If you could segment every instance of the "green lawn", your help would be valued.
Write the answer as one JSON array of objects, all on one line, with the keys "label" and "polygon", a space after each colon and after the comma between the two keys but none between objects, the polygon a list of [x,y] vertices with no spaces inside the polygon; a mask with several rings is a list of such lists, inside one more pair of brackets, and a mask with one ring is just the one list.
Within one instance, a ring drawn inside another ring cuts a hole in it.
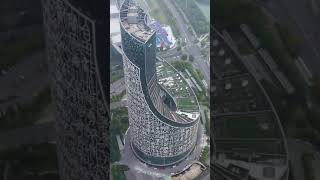
[{"label": "green lawn", "polygon": [[116,71],[111,73],[111,80],[110,78],[111,83],[112,83],[122,78],[123,76],[124,78],[123,70],[119,71]]}]

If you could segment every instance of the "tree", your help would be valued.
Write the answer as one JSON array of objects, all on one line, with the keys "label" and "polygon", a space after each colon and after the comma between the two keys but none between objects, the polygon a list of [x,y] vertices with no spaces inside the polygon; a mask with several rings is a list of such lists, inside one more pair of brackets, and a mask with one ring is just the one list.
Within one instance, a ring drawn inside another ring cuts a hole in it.
[{"label": "tree", "polygon": [[181,57],[182,60],[187,60],[187,57],[189,57],[185,54],[184,53]]},{"label": "tree", "polygon": [[129,169],[129,167],[125,165],[112,165],[112,168],[111,169],[113,178],[119,180],[125,180],[125,178],[124,171],[128,171]]},{"label": "tree", "polygon": [[189,55],[189,61],[193,62],[194,61],[194,57],[191,55]]},{"label": "tree", "polygon": [[202,152],[200,159],[201,162],[205,162],[209,157],[209,152],[210,150],[208,146],[205,146]]},{"label": "tree", "polygon": [[181,47],[179,45],[177,48],[177,51],[181,51]]}]

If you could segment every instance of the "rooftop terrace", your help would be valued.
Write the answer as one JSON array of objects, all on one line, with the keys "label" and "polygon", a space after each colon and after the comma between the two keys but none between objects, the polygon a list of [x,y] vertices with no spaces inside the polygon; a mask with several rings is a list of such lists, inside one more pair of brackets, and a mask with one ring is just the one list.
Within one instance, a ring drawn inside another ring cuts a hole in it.
[{"label": "rooftop terrace", "polygon": [[143,42],[145,42],[156,32],[150,28],[147,24],[147,17],[143,10],[133,2],[129,0],[127,4],[126,1],[121,7],[120,11],[120,15],[121,23],[124,29],[129,33],[138,39]]},{"label": "rooftop terrace", "polygon": [[[199,118],[200,114],[199,109],[199,105],[196,97],[193,91],[190,87],[186,81],[176,69],[164,60],[158,59],[156,65],[158,81],[159,85],[168,92],[175,102],[177,109],[171,112],[173,119],[178,120],[182,120],[190,122]],[[178,117],[183,117],[182,119]]]}]

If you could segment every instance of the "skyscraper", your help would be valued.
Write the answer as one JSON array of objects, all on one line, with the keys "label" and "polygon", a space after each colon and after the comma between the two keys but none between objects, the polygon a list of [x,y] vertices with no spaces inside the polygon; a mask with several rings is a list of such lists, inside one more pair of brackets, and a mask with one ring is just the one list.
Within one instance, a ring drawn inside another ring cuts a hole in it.
[{"label": "skyscraper", "polygon": [[[148,19],[143,10],[130,0],[126,0],[121,4],[120,11],[120,21],[123,55],[124,70],[128,101],[129,123],[129,134],[131,147],[136,156],[142,161],[153,166],[167,166],[175,164],[186,158],[193,150],[196,144],[199,119],[199,105],[193,91],[188,85],[182,75],[168,63],[156,57],[156,34],[148,25]],[[168,74],[170,71],[174,76],[168,76],[158,77],[159,71],[156,67],[157,61],[161,61],[159,67],[166,68],[162,74]],[[185,106],[184,103],[191,104]]]},{"label": "skyscraper", "polygon": [[108,128],[109,124],[108,119],[108,98],[104,93],[109,93],[108,86],[109,73],[107,67],[107,52],[109,49],[107,41],[108,36],[106,13],[107,1],[98,1],[90,2],[86,0],[43,0],[44,29],[46,34],[46,38],[47,56],[50,76],[52,81],[52,90],[54,101],[56,105],[56,116],[57,148],[60,174],[61,180],[104,180],[109,178],[109,169]]}]

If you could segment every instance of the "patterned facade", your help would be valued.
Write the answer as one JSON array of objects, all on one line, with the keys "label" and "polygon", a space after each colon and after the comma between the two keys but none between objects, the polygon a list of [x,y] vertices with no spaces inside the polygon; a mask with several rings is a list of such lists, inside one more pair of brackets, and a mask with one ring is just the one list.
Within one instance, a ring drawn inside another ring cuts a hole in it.
[{"label": "patterned facade", "polygon": [[[146,16],[140,8],[132,11],[138,11],[138,17],[141,24],[131,24],[126,22],[131,8],[137,8],[130,0],[125,0],[120,8],[121,30],[124,69],[127,92],[129,119],[130,130],[129,128],[131,146],[136,156],[142,161],[155,166],[166,166],[175,164],[181,161],[189,155],[193,150],[196,143],[199,118],[186,122],[180,122],[172,117],[183,118],[178,115],[170,116],[175,113],[167,110],[167,115],[164,114],[165,111],[160,111],[158,107],[162,107],[160,93],[156,96],[151,96],[152,92],[163,92],[157,81],[156,68],[156,45],[155,32],[148,28],[146,24]],[[141,31],[141,36],[138,38],[137,31]],[[138,27],[134,32],[131,29]]]},{"label": "patterned facade", "polygon": [[[73,4],[75,1],[70,2],[66,0],[43,0],[44,27],[46,35],[47,56],[50,76],[52,80],[52,91],[56,106],[56,117],[57,147],[60,176],[61,180],[104,180],[109,178],[108,127],[108,108],[104,92],[106,92],[102,84],[105,84],[100,71],[101,66],[101,62],[107,59],[98,59],[96,35],[98,29],[96,25],[96,19],[88,16],[83,12],[84,7],[79,7]],[[79,0],[77,5],[81,4]]]}]

